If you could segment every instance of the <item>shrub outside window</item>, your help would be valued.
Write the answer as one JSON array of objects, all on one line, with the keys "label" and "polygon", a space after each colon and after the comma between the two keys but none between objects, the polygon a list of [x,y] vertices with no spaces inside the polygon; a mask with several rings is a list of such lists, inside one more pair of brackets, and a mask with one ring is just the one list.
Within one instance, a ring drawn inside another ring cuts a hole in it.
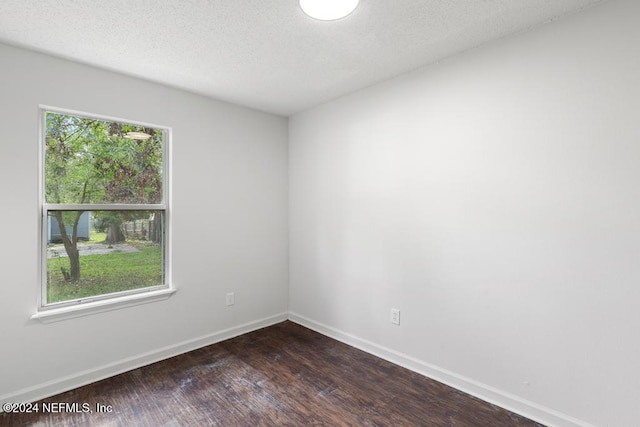
[{"label": "shrub outside window", "polygon": [[168,288],[167,271],[168,178],[167,151],[169,132],[167,128],[54,109],[42,108],[41,167],[41,188],[42,288],[39,307],[44,310]]}]

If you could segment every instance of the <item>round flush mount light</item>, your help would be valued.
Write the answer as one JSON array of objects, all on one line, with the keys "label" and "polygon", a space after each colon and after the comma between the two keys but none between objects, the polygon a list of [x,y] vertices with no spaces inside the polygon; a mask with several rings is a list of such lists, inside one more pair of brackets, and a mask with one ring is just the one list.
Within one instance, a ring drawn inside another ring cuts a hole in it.
[{"label": "round flush mount light", "polygon": [[313,18],[326,21],[336,20],[345,17],[354,11],[358,5],[359,0],[299,0],[299,4],[304,13]]}]

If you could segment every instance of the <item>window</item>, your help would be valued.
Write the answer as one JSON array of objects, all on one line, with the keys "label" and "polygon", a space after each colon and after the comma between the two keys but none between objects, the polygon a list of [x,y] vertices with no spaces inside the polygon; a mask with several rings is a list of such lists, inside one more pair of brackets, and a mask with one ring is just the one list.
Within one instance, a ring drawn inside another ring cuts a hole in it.
[{"label": "window", "polygon": [[122,300],[129,296],[169,289],[167,274],[168,199],[167,152],[169,129],[160,127],[44,108],[40,111],[42,117],[41,160],[41,194],[42,284],[39,307],[41,312],[49,310],[108,300]]}]

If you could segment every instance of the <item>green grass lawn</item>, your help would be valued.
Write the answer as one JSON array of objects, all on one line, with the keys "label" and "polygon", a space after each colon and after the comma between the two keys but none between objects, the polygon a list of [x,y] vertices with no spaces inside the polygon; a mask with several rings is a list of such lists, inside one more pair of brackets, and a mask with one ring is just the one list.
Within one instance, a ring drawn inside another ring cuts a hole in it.
[{"label": "green grass lawn", "polygon": [[94,243],[100,243],[105,241],[106,239],[106,232],[99,232],[92,229],[91,228],[90,234],[90,238],[89,242]]},{"label": "green grass lawn", "polygon": [[153,286],[163,284],[163,269],[162,250],[159,245],[139,246],[139,252],[126,252],[106,254],[86,255],[80,257],[80,265],[81,279],[76,282],[66,282],[62,274],[61,267],[69,270],[69,261],[67,257],[52,258],[47,261],[48,288],[47,293],[47,302],[51,303]]}]

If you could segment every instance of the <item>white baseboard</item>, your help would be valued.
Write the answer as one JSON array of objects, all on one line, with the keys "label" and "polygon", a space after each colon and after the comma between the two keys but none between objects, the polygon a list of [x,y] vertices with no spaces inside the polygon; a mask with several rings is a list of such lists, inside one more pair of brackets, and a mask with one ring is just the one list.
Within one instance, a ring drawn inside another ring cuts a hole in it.
[{"label": "white baseboard", "polygon": [[471,379],[446,370],[385,347],[379,345],[297,314],[289,312],[289,320],[334,339],[430,378],[485,401],[548,426],[577,427],[594,427],[593,425],[559,412]]},{"label": "white baseboard", "polygon": [[0,396],[0,405],[8,403],[32,402],[104,379],[231,338],[288,320],[292,321],[327,336],[457,389],[464,392],[548,426],[577,427],[594,427],[593,425],[519,397],[414,358],[294,313],[281,313],[204,336],[88,370]]},{"label": "white baseboard", "polygon": [[0,396],[0,405],[8,402],[13,403],[32,402],[70,390],[169,358],[213,344],[284,321],[288,319],[288,313],[282,313],[272,316],[243,324],[208,335],[200,337],[112,363],[37,385]]}]

